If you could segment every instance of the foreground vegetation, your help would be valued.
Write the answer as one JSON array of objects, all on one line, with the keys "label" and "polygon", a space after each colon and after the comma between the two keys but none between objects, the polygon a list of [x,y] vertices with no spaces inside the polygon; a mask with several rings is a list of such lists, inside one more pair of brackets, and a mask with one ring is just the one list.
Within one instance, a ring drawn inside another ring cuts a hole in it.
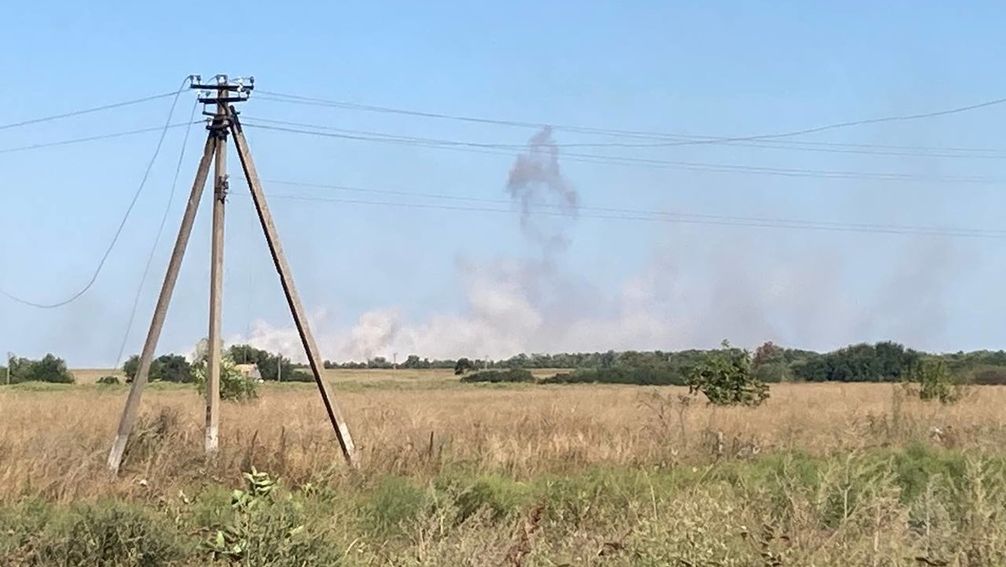
[{"label": "foreground vegetation", "polygon": [[211,460],[202,455],[201,402],[192,386],[170,385],[151,389],[119,478],[108,478],[103,461],[128,386],[18,385],[0,391],[0,565],[204,565],[211,562],[264,565],[996,565],[1006,563],[1006,471],[1005,388],[977,387],[955,404],[925,403],[898,384],[780,384],[760,407],[714,407],[688,396],[688,388],[510,384],[460,384],[449,370],[441,376],[418,372],[384,379],[355,374],[334,386],[361,450],[363,465],[358,473],[346,470],[314,389],[308,384],[266,384],[255,401],[224,406],[220,452]]},{"label": "foreground vegetation", "polygon": [[905,448],[826,458],[786,454],[688,467],[610,468],[596,465],[568,475],[543,474],[528,480],[452,467],[427,474],[331,477],[325,483],[279,484],[264,492],[255,485],[273,480],[265,474],[249,475],[236,496],[224,486],[197,486],[174,495],[65,504],[30,499],[0,507],[0,558],[7,565],[98,564],[121,565],[202,565],[214,560],[261,565],[844,565],[1001,565],[1006,559],[1006,525],[997,520],[1006,505],[1006,477],[1001,459],[915,446]]}]

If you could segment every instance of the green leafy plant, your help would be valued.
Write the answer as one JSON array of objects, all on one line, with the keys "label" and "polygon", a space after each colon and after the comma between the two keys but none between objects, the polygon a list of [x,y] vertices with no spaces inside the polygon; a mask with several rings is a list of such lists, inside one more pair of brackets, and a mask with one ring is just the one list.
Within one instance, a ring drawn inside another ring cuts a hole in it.
[{"label": "green leafy plant", "polygon": [[230,520],[220,528],[213,530],[212,535],[200,545],[214,560],[226,560],[247,565],[336,565],[342,558],[340,552],[316,530],[309,530],[305,525],[305,516],[302,504],[287,493],[284,498],[278,496],[280,483],[266,472],[252,468],[251,472],[244,473],[245,488],[232,491],[230,502]]},{"label": "green leafy plant", "polygon": [[728,342],[724,341],[720,350],[710,352],[690,370],[688,383],[690,394],[701,393],[705,395],[711,405],[734,405],[757,406],[764,402],[769,396],[769,387],[751,372],[751,358],[748,351],[730,347]]},{"label": "green leafy plant", "polygon": [[109,376],[103,376],[98,379],[96,383],[99,385],[116,385],[120,384],[119,378],[115,376],[107,375]]},{"label": "green leafy plant", "polygon": [[[257,383],[248,378],[238,370],[233,360],[228,356],[224,356],[221,362],[220,375],[220,396],[221,400],[238,402],[249,401],[258,397]],[[204,356],[192,365],[192,375],[200,393],[205,394],[207,385],[208,371],[206,358]]]}]

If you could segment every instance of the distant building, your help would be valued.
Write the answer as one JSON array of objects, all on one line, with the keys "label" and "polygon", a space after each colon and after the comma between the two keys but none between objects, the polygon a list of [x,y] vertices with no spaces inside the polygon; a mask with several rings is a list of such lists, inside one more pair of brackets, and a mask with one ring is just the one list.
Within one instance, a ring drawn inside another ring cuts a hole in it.
[{"label": "distant building", "polygon": [[247,364],[236,364],[235,367],[245,378],[257,382],[262,381],[262,377],[257,365],[253,363],[249,363]]}]

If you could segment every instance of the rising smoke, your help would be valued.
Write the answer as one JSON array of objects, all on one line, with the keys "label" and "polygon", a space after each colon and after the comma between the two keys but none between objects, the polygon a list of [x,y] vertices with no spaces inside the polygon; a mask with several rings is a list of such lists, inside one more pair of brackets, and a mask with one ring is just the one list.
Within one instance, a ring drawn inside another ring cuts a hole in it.
[{"label": "rising smoke", "polygon": [[[548,126],[529,139],[526,149],[517,155],[507,175],[505,189],[519,211],[519,228],[529,244],[523,255],[458,260],[458,274],[466,296],[459,312],[434,314],[420,322],[408,322],[396,308],[382,308],[364,313],[352,328],[318,333],[324,355],[340,360],[361,360],[398,353],[444,358],[463,356],[507,357],[522,352],[540,352],[709,348],[726,338],[739,345],[752,347],[767,339],[789,345],[823,349],[858,341],[938,335],[946,322],[944,304],[949,274],[926,279],[933,265],[947,266],[954,251],[924,243],[909,243],[911,254],[900,254],[904,247],[896,242],[890,249],[902,257],[892,279],[875,290],[849,289],[843,254],[796,243],[787,249],[773,249],[770,254],[746,233],[705,230],[693,227],[671,227],[653,246],[648,263],[637,273],[627,275],[618,289],[597,289],[564,266],[564,255],[571,243],[580,196],[560,168],[560,151]],[[296,359],[300,350],[294,331],[258,324],[248,340],[260,347],[279,350]]]},{"label": "rising smoke", "polygon": [[576,214],[579,198],[571,184],[562,175],[559,160],[559,149],[552,137],[551,127],[546,126],[529,140],[526,150],[518,155],[509,172],[506,190],[520,210],[520,224],[524,234],[542,247],[543,258],[549,260],[566,249],[569,243],[569,238],[566,232],[569,223]]}]

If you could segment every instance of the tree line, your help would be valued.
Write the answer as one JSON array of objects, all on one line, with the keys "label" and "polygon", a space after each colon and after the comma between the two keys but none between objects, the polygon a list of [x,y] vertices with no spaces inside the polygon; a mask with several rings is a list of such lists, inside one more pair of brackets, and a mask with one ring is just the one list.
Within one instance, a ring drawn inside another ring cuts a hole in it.
[{"label": "tree line", "polygon": [[[856,344],[825,353],[782,347],[767,341],[751,353],[751,372],[762,382],[895,382],[904,380],[924,361],[939,361],[952,374],[968,382],[980,384],[1006,384],[1006,350],[933,354],[911,349],[890,340],[871,344]],[[548,381],[556,383],[585,383],[594,382],[661,385],[686,385],[693,368],[707,360],[708,356],[724,349],[677,351],[637,351],[540,354],[522,354],[498,360],[472,358],[444,359],[421,358],[413,354],[397,364],[380,356],[364,362],[337,362],[326,360],[324,364],[327,369],[453,369],[460,375],[479,370],[563,369]],[[236,364],[255,364],[264,381],[312,381],[311,373],[282,355],[242,344],[230,346],[225,354]],[[64,361],[51,353],[40,359],[12,358],[9,362],[11,383],[35,381],[71,383],[73,378]],[[150,380],[185,383],[194,381],[192,364],[182,354],[165,354],[151,362]],[[139,358],[135,354],[122,365],[127,381],[131,381],[138,370]],[[524,373],[493,374],[495,380],[502,376],[526,377]],[[6,381],[7,368],[0,365],[0,385]]]}]

